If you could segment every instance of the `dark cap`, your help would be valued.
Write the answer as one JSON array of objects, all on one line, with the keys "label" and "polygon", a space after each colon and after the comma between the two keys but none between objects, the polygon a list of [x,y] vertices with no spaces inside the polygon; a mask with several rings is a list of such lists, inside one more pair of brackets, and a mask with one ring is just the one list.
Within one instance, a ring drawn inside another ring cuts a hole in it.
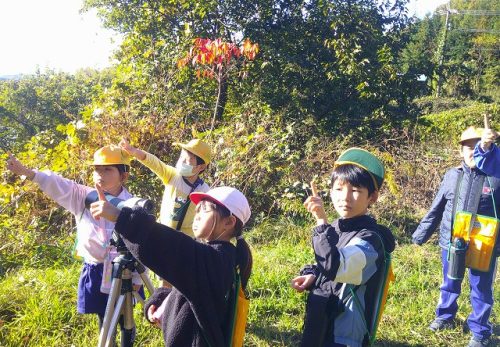
[{"label": "dark cap", "polygon": [[343,165],[350,164],[355,165],[364,169],[369,173],[374,181],[375,187],[378,191],[380,189],[384,180],[385,174],[385,170],[383,164],[376,156],[369,152],[363,149],[359,148],[350,148],[343,152],[339,157],[335,163],[335,167]]}]

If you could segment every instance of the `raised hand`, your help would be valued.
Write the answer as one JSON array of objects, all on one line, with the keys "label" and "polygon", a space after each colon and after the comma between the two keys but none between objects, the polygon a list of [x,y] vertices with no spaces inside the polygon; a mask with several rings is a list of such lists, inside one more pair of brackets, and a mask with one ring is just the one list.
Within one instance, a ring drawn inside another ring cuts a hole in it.
[{"label": "raised hand", "polygon": [[491,129],[490,128],[489,120],[487,115],[484,115],[484,129],[482,134],[480,146],[484,151],[488,151],[490,148],[492,143],[494,143],[499,134],[495,131]]},{"label": "raised hand", "polygon": [[31,180],[35,176],[35,172],[32,170],[26,167],[16,158],[11,154],[9,154],[9,158],[7,160],[6,165],[8,170],[17,175],[23,175],[27,177],[27,178]]},{"label": "raised hand", "polygon": [[113,222],[115,222],[120,214],[120,210],[109,202],[107,201],[103,190],[100,184],[96,183],[95,187],[98,194],[99,200],[95,202],[90,205],[90,211],[93,217],[98,221],[101,217]]},{"label": "raised hand", "polygon": [[122,138],[119,143],[119,147],[131,155],[133,155],[134,149],[136,149],[132,146],[130,144],[127,138],[123,137]]},{"label": "raised hand", "polygon": [[317,222],[317,225],[327,224],[327,217],[324,208],[323,202],[317,191],[316,185],[315,185],[314,181],[311,181],[311,185],[312,195],[307,198],[304,203],[304,207],[314,216]]},{"label": "raised hand", "polygon": [[118,144],[121,149],[125,151],[130,155],[138,159],[143,160],[146,158],[146,152],[132,146],[128,140],[127,138],[123,137]]}]

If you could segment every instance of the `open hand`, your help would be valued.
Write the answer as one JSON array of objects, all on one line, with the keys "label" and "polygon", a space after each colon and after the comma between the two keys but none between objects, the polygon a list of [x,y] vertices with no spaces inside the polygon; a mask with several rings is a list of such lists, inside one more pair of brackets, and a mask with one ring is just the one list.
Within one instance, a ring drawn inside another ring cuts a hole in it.
[{"label": "open hand", "polygon": [[95,202],[90,205],[90,211],[93,217],[98,221],[101,217],[113,222],[117,222],[116,221],[120,213],[119,209],[106,200],[104,192],[101,185],[97,183],[95,186],[99,197],[99,200]]}]

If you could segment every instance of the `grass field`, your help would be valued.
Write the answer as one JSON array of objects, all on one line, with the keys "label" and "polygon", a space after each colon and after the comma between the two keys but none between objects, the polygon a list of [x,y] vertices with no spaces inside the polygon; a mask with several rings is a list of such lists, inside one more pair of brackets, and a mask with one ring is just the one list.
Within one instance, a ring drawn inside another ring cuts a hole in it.
[{"label": "grass field", "polygon": [[[76,289],[81,263],[69,262],[46,268],[21,268],[10,271],[0,281],[0,346],[95,346],[97,342],[97,319],[93,316],[76,314]],[[254,252],[254,269],[250,286],[251,306],[245,346],[295,346],[299,342],[306,295],[295,293],[289,286],[290,279],[297,274],[302,265],[312,262],[312,253],[309,243],[309,226],[299,225],[287,220],[264,222],[249,232],[248,236]],[[461,324],[453,330],[434,334],[426,328],[433,318],[441,278],[440,271],[439,248],[431,244],[419,247],[410,244],[402,236],[392,258],[397,281],[391,286],[389,301],[380,327],[376,346],[465,346],[470,336],[462,332]],[[160,330],[151,327],[142,317],[140,307],[135,308],[135,320],[138,326],[136,346],[161,346],[163,342]],[[465,322],[470,309],[468,301],[469,288],[464,282],[458,317],[459,324]],[[496,305],[491,317],[495,334],[500,335],[500,310],[498,304],[500,297],[497,290],[495,294]],[[495,335],[493,345],[500,345],[500,339]]]}]

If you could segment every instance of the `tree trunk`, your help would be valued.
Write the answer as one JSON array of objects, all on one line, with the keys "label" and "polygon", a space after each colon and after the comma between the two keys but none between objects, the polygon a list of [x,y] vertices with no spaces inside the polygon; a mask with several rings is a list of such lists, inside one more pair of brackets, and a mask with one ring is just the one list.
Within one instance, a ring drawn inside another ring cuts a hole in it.
[{"label": "tree trunk", "polygon": [[227,103],[228,84],[227,80],[225,76],[223,76],[218,84],[218,91],[217,100],[215,108],[214,119],[218,122],[222,121],[226,103]]}]

